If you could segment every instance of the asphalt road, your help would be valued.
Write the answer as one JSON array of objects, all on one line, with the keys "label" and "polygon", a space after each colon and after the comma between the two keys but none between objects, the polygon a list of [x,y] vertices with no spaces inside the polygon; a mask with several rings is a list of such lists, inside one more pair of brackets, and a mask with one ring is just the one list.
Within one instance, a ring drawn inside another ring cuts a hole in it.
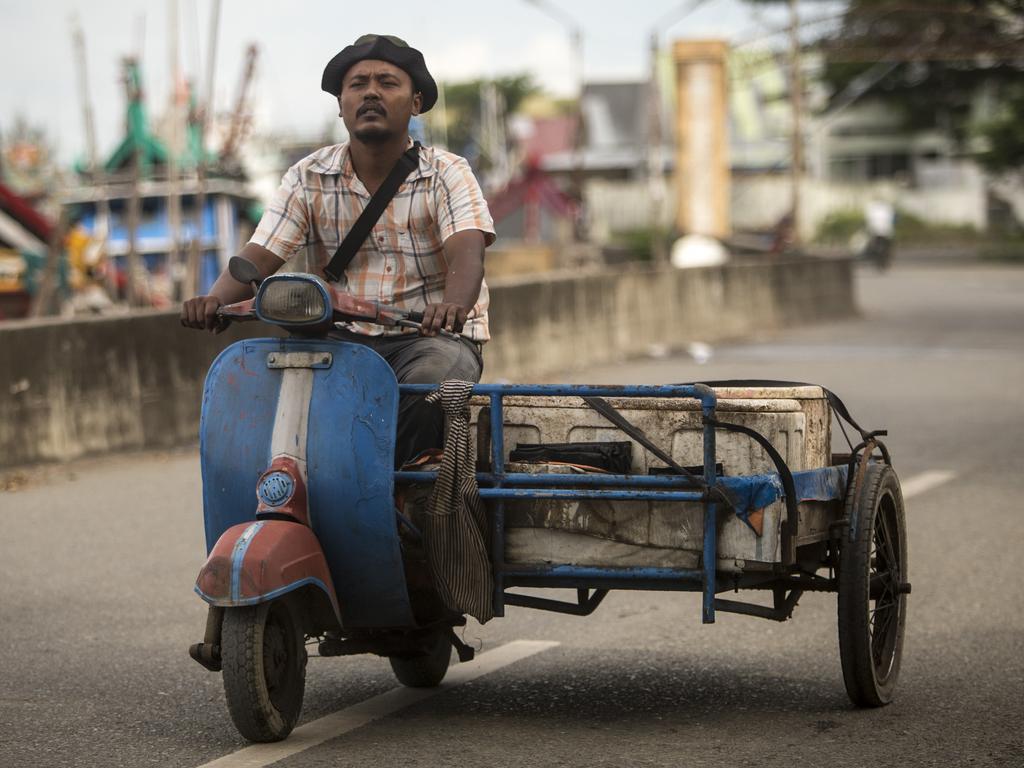
[{"label": "asphalt road", "polygon": [[[934,470],[956,473],[950,482],[916,493],[908,500],[911,594],[904,661],[897,701],[883,710],[854,710],[846,698],[839,665],[834,595],[806,594],[791,621],[783,624],[724,614],[714,626],[701,626],[698,596],[655,593],[613,593],[592,618],[562,617],[512,608],[505,619],[467,629],[466,638],[489,652],[521,639],[558,643],[417,702],[387,692],[396,687],[386,661],[375,658],[310,659],[303,724],[343,711],[320,730],[338,735],[287,756],[257,749],[231,756],[245,745],[227,717],[219,675],[206,672],[187,657],[187,645],[201,638],[205,612],[191,585],[204,557],[196,452],[109,458],[8,476],[0,504],[0,766],[153,766],[192,768],[229,755],[222,765],[317,766],[791,766],[896,766],[1024,765],[1024,582],[1021,439],[1024,435],[1024,270],[916,267],[859,276],[862,319],[715,348],[704,365],[685,355],[648,358],[575,374],[573,381],[657,383],[733,377],[781,378],[819,382],[836,390],[865,425],[888,427],[895,465],[905,482]],[[369,712],[366,725],[336,726],[351,713]]]}]

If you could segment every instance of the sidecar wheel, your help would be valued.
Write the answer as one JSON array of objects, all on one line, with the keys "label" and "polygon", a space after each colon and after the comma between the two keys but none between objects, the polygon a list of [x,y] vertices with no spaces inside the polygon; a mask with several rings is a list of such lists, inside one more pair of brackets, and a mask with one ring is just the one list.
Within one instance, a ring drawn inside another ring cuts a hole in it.
[{"label": "sidecar wheel", "polygon": [[426,653],[403,657],[395,656],[389,658],[392,669],[399,682],[408,687],[421,688],[435,687],[441,683],[448,669],[452,650],[451,642],[445,633],[435,632],[428,638]]},{"label": "sidecar wheel", "polygon": [[844,681],[850,700],[859,707],[880,707],[892,702],[900,669],[907,609],[907,536],[903,499],[897,476],[889,466],[873,463],[866,470],[860,494],[847,500],[847,516],[857,520],[857,529],[851,541],[849,532],[844,532],[840,555],[838,603],[839,646]]},{"label": "sidecar wheel", "polygon": [[293,729],[299,717],[303,701],[307,655],[304,642],[304,635],[287,603],[281,599],[268,603],[226,610],[222,630],[222,651],[223,681],[229,713],[238,731],[247,739],[257,742],[279,741],[287,737]]}]

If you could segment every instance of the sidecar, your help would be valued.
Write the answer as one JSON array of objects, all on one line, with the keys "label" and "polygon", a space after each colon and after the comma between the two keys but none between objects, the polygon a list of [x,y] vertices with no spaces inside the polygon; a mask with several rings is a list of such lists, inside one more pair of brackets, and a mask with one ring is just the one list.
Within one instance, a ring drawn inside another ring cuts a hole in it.
[{"label": "sidecar", "polygon": [[[583,616],[594,611],[610,590],[701,591],[703,622],[714,623],[717,612],[732,612],[777,621],[788,621],[804,592],[837,592],[841,667],[848,695],[859,706],[881,706],[892,700],[899,671],[910,585],[907,579],[907,538],[901,490],[881,433],[861,430],[836,395],[816,386],[763,382],[725,382],[715,385],[593,387],[589,386],[477,385],[473,391],[477,481],[489,511],[494,611],[500,617],[509,605]],[[565,461],[566,446],[627,441],[631,449],[628,471],[613,471]],[[831,452],[832,416],[848,421],[863,439],[843,455]],[[560,459],[513,460],[517,448],[526,444],[536,456],[538,446],[559,446]],[[515,588],[577,590],[576,603],[523,593]],[[398,472],[399,484],[431,483],[429,472]],[[771,602],[720,597],[730,591],[770,593]],[[401,386],[401,392],[424,392],[429,386]]]}]

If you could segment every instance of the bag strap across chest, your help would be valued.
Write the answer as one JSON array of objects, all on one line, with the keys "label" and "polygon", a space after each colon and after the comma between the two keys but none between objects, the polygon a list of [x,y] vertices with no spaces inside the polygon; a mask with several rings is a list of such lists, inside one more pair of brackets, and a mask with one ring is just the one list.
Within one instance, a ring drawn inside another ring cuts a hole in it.
[{"label": "bag strap across chest", "polygon": [[398,160],[383,182],[373,195],[364,209],[344,238],[330,261],[323,270],[332,282],[338,282],[405,179],[418,165],[419,142],[415,142]]}]

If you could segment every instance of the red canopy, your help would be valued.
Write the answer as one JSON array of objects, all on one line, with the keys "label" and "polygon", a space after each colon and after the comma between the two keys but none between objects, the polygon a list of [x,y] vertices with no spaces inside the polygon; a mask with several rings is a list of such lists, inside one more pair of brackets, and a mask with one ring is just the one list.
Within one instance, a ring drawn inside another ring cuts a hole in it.
[{"label": "red canopy", "polygon": [[45,243],[49,243],[55,224],[41,214],[26,200],[15,193],[6,186],[0,182],[0,210],[13,218],[34,236]]}]

